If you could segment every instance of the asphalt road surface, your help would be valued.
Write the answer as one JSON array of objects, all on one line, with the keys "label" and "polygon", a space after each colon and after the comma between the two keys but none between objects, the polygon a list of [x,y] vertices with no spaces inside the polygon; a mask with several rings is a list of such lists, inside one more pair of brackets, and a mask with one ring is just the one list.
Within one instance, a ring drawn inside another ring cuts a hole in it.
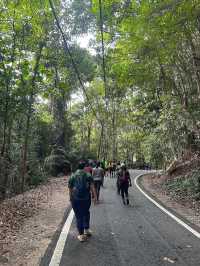
[{"label": "asphalt road surface", "polygon": [[77,234],[74,219],[71,226],[64,249],[60,265],[63,266],[147,266],[167,265],[190,266],[200,266],[200,240],[155,206],[134,186],[134,178],[143,171],[131,171],[132,181],[133,187],[130,188],[130,206],[123,206],[121,198],[116,192],[116,179],[105,178],[105,187],[101,191],[100,204],[91,208],[91,228],[93,232],[93,236],[85,243],[80,243],[76,238]]}]

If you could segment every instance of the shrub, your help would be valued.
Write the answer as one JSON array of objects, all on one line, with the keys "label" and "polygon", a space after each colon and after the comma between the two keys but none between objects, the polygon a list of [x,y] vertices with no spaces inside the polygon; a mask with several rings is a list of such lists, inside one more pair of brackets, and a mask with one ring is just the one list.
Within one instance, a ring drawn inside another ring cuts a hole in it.
[{"label": "shrub", "polygon": [[200,198],[200,169],[195,169],[197,170],[193,170],[189,175],[185,176],[180,176],[174,179],[168,179],[168,180],[165,184],[166,187],[169,192],[176,196],[177,195],[185,195],[196,200],[199,200]]}]

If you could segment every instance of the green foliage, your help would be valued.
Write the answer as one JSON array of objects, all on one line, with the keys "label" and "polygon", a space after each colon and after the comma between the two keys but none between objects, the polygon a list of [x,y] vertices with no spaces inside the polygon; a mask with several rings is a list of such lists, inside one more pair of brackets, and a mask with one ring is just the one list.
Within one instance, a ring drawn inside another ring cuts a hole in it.
[{"label": "green foliage", "polygon": [[95,28],[95,17],[93,13],[91,11],[91,1],[89,0],[73,0],[68,2],[67,8],[64,14],[64,19],[68,25],[69,21],[72,26],[70,30],[69,30],[71,35],[75,35],[76,36],[80,34],[88,33],[88,31],[92,32]]},{"label": "green foliage", "polygon": [[[125,103],[121,106],[122,111],[119,116],[121,121],[117,123],[117,131],[121,132],[129,126],[132,130],[134,136],[137,131],[142,132],[143,137],[136,143],[139,148],[138,154],[142,153],[146,161],[150,161],[153,166],[157,168],[165,167],[172,160],[179,157],[188,150],[198,151],[197,141],[200,135],[199,124],[200,102],[199,98],[200,92],[199,53],[199,15],[200,6],[198,1],[181,1],[175,2],[167,0],[163,1],[116,1],[103,1],[103,26],[106,32],[105,36],[105,42],[109,48],[105,50],[106,55],[107,71],[108,80],[111,77],[115,87],[119,87],[126,97],[120,100]],[[99,0],[93,0],[93,11],[99,23]],[[120,136],[119,146],[122,150],[125,143],[130,141],[124,132]],[[126,153],[132,153],[125,148],[126,152],[121,152],[121,156],[125,156]],[[130,88],[132,91],[132,95],[126,93]],[[126,113],[126,119],[123,119],[123,113]],[[113,98],[113,91],[109,99]]]},{"label": "green foliage", "polygon": [[[71,94],[77,91],[79,83],[69,56],[63,48],[59,32],[55,24],[54,18],[48,0],[23,1],[8,1],[0,2],[1,17],[0,34],[0,125],[0,161],[2,165],[0,179],[0,196],[4,197],[13,193],[17,193],[22,192],[30,186],[36,185],[45,180],[50,169],[52,173],[56,174],[63,171],[63,165],[70,164],[67,155],[71,153],[71,140],[74,133],[72,129],[70,120],[69,109]],[[70,49],[77,65],[82,79],[86,82],[92,81],[96,71],[96,66],[94,58],[85,50],[80,48],[75,43],[70,43]],[[62,10],[62,1],[54,1],[56,12],[63,15]],[[52,154],[58,157],[49,164],[49,168],[45,166],[46,158],[51,157]],[[74,28],[75,18],[71,17],[68,24],[69,27]],[[64,155],[59,149],[64,151]]]},{"label": "green foliage", "polygon": [[186,176],[180,176],[174,179],[169,179],[167,183],[165,185],[167,189],[172,195],[181,197],[183,194],[188,197],[196,200],[200,200],[200,174],[199,169],[197,169],[193,171],[188,175]]},{"label": "green foliage", "polygon": [[[200,74],[199,67],[200,49],[199,42],[200,36],[199,29],[200,21],[199,14],[200,8],[199,1],[173,1],[169,0],[149,1],[136,1],[108,0],[102,1],[102,22],[100,17],[98,0],[68,1],[54,1],[55,9],[67,38],[72,56],[86,89],[81,92],[78,78],[69,55],[63,47],[62,39],[54,19],[48,0],[24,1],[0,1],[1,20],[0,29],[0,160],[1,167],[0,180],[0,193],[3,197],[11,191],[19,192],[29,185],[35,185],[46,178],[45,171],[55,174],[64,171],[65,167],[74,166],[79,159],[90,157],[106,158],[108,160],[127,160],[131,165],[135,163],[143,167],[146,162],[157,168],[164,168],[174,159],[188,151],[199,152],[200,124],[199,118],[200,110]],[[97,55],[93,56],[87,51],[79,47],[75,42],[76,37],[89,32],[97,35],[93,45]],[[102,23],[104,42],[106,80],[104,80],[102,66],[100,23]],[[186,187],[191,185],[184,182],[181,186]],[[79,95],[79,100],[72,100]]]},{"label": "green foliage", "polygon": [[37,166],[35,167],[30,168],[32,169],[31,172],[27,173],[29,174],[29,177],[27,181],[28,186],[37,186],[42,183],[46,181],[47,181],[47,177],[48,177],[47,173],[40,164],[40,162],[33,161],[35,162],[33,163]]},{"label": "green foliage", "polygon": [[66,151],[61,147],[54,146],[52,150],[50,155],[45,158],[44,166],[46,170],[48,170],[51,174],[55,176],[56,175],[60,173],[60,172],[64,172],[66,166],[66,169],[70,163],[68,160],[68,155]]}]

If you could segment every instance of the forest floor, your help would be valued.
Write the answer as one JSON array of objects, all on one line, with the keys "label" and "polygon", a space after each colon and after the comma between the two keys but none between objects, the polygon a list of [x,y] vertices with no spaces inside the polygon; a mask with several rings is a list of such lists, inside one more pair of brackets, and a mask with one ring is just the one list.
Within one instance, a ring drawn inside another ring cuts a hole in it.
[{"label": "forest floor", "polygon": [[183,217],[191,223],[195,225],[197,229],[200,229],[200,200],[195,199],[191,192],[190,193],[186,193],[185,189],[180,186],[182,185],[176,186],[178,187],[169,186],[169,184],[173,184],[175,179],[176,180],[180,178],[187,180],[187,175],[185,172],[185,175],[180,177],[175,175],[172,177],[165,174],[150,174],[144,175],[141,181],[142,186],[144,187],[146,191],[163,203],[163,205],[175,211],[179,215]]},{"label": "forest floor", "polygon": [[61,224],[65,211],[69,203],[67,188],[67,177],[62,177],[60,178],[56,178],[50,179],[47,183],[42,185],[23,194],[4,201],[0,203],[0,265],[7,266],[23,266],[27,265],[31,266],[39,265],[40,261],[52,239],[54,234]]}]

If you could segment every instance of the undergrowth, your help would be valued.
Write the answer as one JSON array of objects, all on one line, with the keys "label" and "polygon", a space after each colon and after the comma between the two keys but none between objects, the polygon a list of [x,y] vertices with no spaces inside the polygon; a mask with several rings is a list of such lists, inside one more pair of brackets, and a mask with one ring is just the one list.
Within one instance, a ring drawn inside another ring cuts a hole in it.
[{"label": "undergrowth", "polygon": [[166,183],[164,185],[168,192],[174,197],[186,197],[197,200],[200,200],[200,168],[194,170],[190,173],[184,176],[179,176],[175,178],[171,179],[168,179]]}]

